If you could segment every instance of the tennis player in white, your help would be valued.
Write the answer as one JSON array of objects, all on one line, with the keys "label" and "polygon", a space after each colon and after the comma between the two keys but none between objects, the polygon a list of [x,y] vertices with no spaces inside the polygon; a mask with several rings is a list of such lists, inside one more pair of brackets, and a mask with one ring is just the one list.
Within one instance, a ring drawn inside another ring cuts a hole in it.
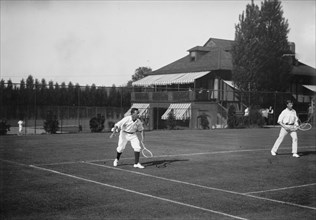
[{"label": "tennis player in white", "polygon": [[277,155],[277,151],[285,136],[289,133],[292,138],[292,151],[293,157],[299,158],[300,157],[297,153],[298,143],[297,132],[296,132],[298,125],[298,118],[296,112],[293,108],[293,103],[291,100],[287,100],[287,108],[282,111],[278,118],[278,122],[281,126],[281,129],[278,137],[274,144],[273,148],[271,149],[271,153],[274,157],[275,156]]},{"label": "tennis player in white", "polygon": [[119,161],[120,157],[124,150],[128,141],[130,141],[131,145],[134,150],[135,160],[134,167],[137,168],[145,168],[139,162],[141,148],[139,140],[136,134],[137,130],[138,131],[142,132],[142,138],[143,136],[143,131],[144,129],[141,121],[139,118],[139,112],[137,108],[132,108],[131,111],[131,115],[125,117],[121,120],[115,124],[113,129],[116,131],[120,130],[120,133],[118,143],[117,152],[117,156],[113,163],[113,166],[117,166]]}]

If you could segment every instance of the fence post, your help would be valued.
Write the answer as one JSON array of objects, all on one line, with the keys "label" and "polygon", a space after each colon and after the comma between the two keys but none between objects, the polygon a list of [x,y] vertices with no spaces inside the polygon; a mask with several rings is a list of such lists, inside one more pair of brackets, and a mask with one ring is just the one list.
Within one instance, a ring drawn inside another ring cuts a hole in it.
[{"label": "fence post", "polygon": [[274,98],[275,96],[274,101],[274,105],[273,118],[273,124],[275,127],[275,117],[276,109],[276,105],[277,91],[274,92]]}]

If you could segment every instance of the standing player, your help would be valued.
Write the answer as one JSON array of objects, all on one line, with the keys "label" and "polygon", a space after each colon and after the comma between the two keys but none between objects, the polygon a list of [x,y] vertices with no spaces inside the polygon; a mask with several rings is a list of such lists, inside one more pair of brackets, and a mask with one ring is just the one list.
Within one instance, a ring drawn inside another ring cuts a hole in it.
[{"label": "standing player", "polygon": [[131,115],[125,117],[114,125],[114,131],[120,130],[120,132],[117,150],[117,154],[116,158],[113,163],[113,166],[117,166],[119,160],[121,155],[125,148],[128,141],[130,141],[131,145],[134,150],[135,160],[134,167],[137,168],[145,168],[139,162],[140,154],[141,146],[140,148],[140,143],[136,134],[137,130],[141,132],[141,136],[143,137],[143,131],[144,129],[141,121],[139,118],[139,112],[137,108],[132,108],[131,111]]},{"label": "standing player", "polygon": [[23,120],[19,120],[17,124],[18,124],[19,128],[18,133],[19,136],[22,135],[23,125],[24,124]]},{"label": "standing player", "polygon": [[297,153],[298,140],[297,136],[297,132],[296,132],[298,124],[298,118],[296,112],[293,108],[293,103],[291,100],[287,100],[287,108],[282,111],[278,118],[278,122],[281,126],[281,130],[280,131],[279,136],[275,142],[273,147],[271,150],[271,154],[276,157],[277,151],[285,136],[286,136],[289,132],[292,138],[292,151],[293,157],[299,158],[300,157]]}]

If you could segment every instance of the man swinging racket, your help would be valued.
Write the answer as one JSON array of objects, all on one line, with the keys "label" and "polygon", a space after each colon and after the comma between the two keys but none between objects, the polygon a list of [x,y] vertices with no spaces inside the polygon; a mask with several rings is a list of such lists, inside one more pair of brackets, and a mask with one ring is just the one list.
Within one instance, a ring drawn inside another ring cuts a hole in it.
[{"label": "man swinging racket", "polygon": [[137,130],[141,132],[141,136],[143,137],[143,131],[144,129],[141,121],[139,118],[139,110],[136,108],[132,108],[131,111],[131,115],[125,117],[114,125],[114,128],[112,128],[112,132],[118,132],[120,129],[120,133],[118,143],[118,147],[116,148],[117,154],[116,158],[113,163],[113,166],[117,166],[119,161],[120,157],[124,150],[128,141],[130,141],[131,145],[134,150],[135,160],[134,167],[137,168],[145,168],[139,163],[140,153],[141,149],[140,142],[136,134]]}]

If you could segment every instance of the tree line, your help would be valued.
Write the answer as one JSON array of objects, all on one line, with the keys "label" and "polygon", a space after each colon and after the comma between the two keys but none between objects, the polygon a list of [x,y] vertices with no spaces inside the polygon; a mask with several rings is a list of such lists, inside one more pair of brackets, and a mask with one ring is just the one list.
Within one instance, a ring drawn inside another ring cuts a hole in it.
[{"label": "tree line", "polygon": [[45,106],[43,105],[56,106],[100,106],[123,107],[130,106],[131,87],[117,87],[113,84],[112,87],[97,87],[95,84],[83,86],[69,82],[66,86],[64,82],[60,84],[50,81],[47,83],[45,79],[39,80],[34,78],[30,74],[25,81],[23,78],[19,83],[13,83],[10,79],[6,82],[2,79],[0,82],[0,101],[1,105],[6,106],[18,105],[23,106],[30,105]]},{"label": "tree line", "polygon": [[78,83],[74,85],[71,81],[67,84],[64,82],[60,84],[52,81],[47,82],[44,78],[40,82],[38,79],[34,79],[32,75],[29,75],[26,80],[22,79],[19,83],[13,83],[10,79],[5,82],[2,78],[0,81],[0,104],[3,106],[13,106],[17,105],[22,106],[32,105],[43,106],[95,106],[104,107],[102,106],[118,107],[129,107],[131,103],[132,82],[136,81],[144,77],[147,73],[152,71],[152,69],[148,67],[140,67],[135,70],[134,75],[132,75],[132,79],[128,81],[126,86],[117,87],[113,84],[111,87],[98,87],[94,84],[91,85],[81,86]]}]

